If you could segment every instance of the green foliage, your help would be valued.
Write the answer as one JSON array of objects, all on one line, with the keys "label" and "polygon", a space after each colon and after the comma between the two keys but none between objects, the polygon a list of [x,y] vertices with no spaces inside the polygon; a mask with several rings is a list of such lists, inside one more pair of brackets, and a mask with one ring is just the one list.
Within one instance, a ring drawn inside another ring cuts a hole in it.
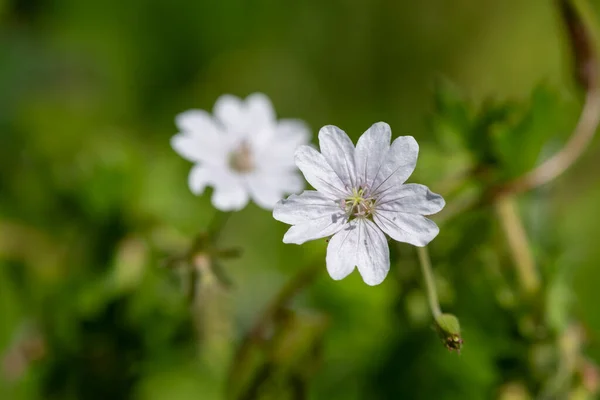
[{"label": "green foliage", "polygon": [[467,103],[458,89],[451,85],[444,83],[439,85],[436,94],[436,114],[432,121],[432,128],[438,142],[452,151],[461,152],[468,151],[472,164],[492,175],[492,179],[506,181],[520,176],[529,171],[543,159],[549,148],[557,148],[574,127],[577,119],[577,108],[573,101],[567,102],[553,90],[543,85],[534,89],[529,101],[519,103],[514,101],[502,102],[489,101],[477,108]]},{"label": "green foliage", "polygon": [[[516,200],[541,282],[541,290],[534,297],[522,294],[515,261],[493,204],[476,202],[491,187],[522,175],[560,148],[574,128],[581,106],[564,75],[569,66],[552,2],[486,1],[469,5],[446,1],[350,3],[311,0],[292,4],[269,1],[132,2],[55,0],[51,2],[0,1],[0,399],[221,399],[227,393],[247,398],[380,399],[472,399],[509,398],[510,393],[545,393],[556,399],[568,392],[589,392],[585,379],[594,368],[580,369],[584,354],[600,361],[600,318],[597,312],[600,252],[595,240],[600,235],[597,143],[568,173],[547,187]],[[325,240],[294,246],[280,243],[286,227],[272,219],[270,213],[251,205],[219,226],[217,243],[194,242],[215,217],[208,192],[198,198],[189,192],[186,175],[191,165],[170,150],[174,114],[190,108],[210,109],[221,93],[245,94],[262,90],[272,98],[280,117],[305,119],[315,130],[329,122],[341,126],[356,139],[373,121],[389,121],[395,136],[414,134],[421,148],[413,182],[423,182],[447,198],[446,211],[433,218],[442,229],[430,248],[442,310],[458,317],[464,345],[459,355],[441,346],[427,308],[415,250],[408,245],[392,245],[392,270],[383,285],[368,288],[356,273],[337,283],[328,278],[324,265]],[[315,281],[277,311],[251,347],[237,381],[228,376],[239,345],[284,284],[317,260],[322,263]],[[439,70],[458,83],[427,90]],[[198,254],[211,256],[209,268],[202,270],[193,260]],[[474,207],[456,207],[475,198]]]}]

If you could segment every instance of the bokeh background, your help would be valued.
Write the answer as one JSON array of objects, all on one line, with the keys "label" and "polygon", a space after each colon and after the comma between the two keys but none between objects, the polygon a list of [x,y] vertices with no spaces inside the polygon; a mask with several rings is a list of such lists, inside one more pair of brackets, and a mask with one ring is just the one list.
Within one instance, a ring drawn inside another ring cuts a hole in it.
[{"label": "bokeh background", "polygon": [[[224,92],[243,97],[258,90],[270,96],[280,117],[305,119],[315,134],[321,126],[335,123],[355,139],[375,121],[388,121],[395,136],[411,134],[421,143],[421,156],[412,180],[446,196],[450,210],[465,199],[480,196],[490,184],[517,176],[561,148],[576,123],[584,95],[575,78],[569,39],[557,3],[545,0],[306,1],[244,0],[102,0],[0,0],[0,399],[220,399],[225,398],[314,399],[465,399],[590,398],[598,378],[593,362],[600,361],[600,246],[600,147],[597,139],[568,172],[547,186],[515,198],[543,286],[533,299],[521,296],[512,258],[494,206],[486,204],[437,219],[442,231],[430,247],[443,309],[460,317],[465,345],[460,354],[446,350],[434,332],[413,247],[394,244],[392,271],[382,286],[367,287],[356,273],[338,283],[330,279],[324,267],[325,240],[298,246],[281,243],[286,226],[253,204],[230,216],[219,231],[218,248],[240,248],[240,257],[219,259],[218,269],[208,271],[170,260],[186,252],[217,214],[210,204],[210,191],[197,198],[186,187],[190,164],[173,153],[168,141],[175,134],[174,115],[190,108],[210,109]],[[323,267],[268,327],[235,377],[229,378],[238,347],[283,286],[315,262]],[[600,5],[596,0],[581,7],[593,30]]]}]

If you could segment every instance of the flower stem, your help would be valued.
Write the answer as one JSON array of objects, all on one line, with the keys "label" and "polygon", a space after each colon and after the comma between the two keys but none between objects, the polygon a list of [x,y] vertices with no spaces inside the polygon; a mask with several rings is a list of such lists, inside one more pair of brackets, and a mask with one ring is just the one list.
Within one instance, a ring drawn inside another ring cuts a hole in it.
[{"label": "flower stem", "polygon": [[211,239],[212,243],[216,242],[220,234],[230,217],[232,213],[228,212],[216,211],[213,217],[208,226],[207,233]]},{"label": "flower stem", "polygon": [[246,333],[241,342],[234,357],[229,373],[227,386],[229,391],[235,392],[242,379],[243,370],[250,357],[252,348],[263,340],[266,332],[279,312],[286,307],[296,295],[312,283],[316,278],[323,267],[321,262],[313,262],[304,268],[281,288],[273,300],[257,318],[251,329]]},{"label": "flower stem", "polygon": [[526,295],[533,295],[540,289],[540,278],[534,260],[523,224],[516,207],[515,199],[512,197],[505,197],[499,199],[496,203],[496,210],[506,237],[515,265],[521,288]]},{"label": "flower stem", "polygon": [[435,322],[435,327],[443,343],[448,350],[460,352],[463,342],[460,331],[460,326],[458,318],[451,314],[443,313],[440,306],[434,280],[431,263],[427,247],[417,247],[417,250],[424,279],[430,308]]},{"label": "flower stem", "polygon": [[430,259],[427,247],[417,247],[418,254],[422,272],[425,280],[425,284],[430,308],[433,316],[436,321],[441,317],[442,313],[439,303],[437,292],[435,285],[433,273]]}]

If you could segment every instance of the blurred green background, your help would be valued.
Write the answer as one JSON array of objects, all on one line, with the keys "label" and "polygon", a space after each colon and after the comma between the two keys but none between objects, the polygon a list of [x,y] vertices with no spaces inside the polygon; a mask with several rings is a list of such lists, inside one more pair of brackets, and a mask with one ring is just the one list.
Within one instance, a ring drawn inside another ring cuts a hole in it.
[{"label": "blurred green background", "polygon": [[[279,117],[305,119],[315,133],[325,124],[339,125],[355,139],[374,122],[389,122],[395,136],[413,134],[422,147],[413,181],[446,195],[449,207],[464,196],[479,196],[490,182],[462,173],[483,165],[495,180],[515,177],[561,148],[577,120],[583,96],[574,78],[572,52],[558,7],[548,0],[303,1],[247,0],[103,0],[0,0],[0,399],[222,399],[227,387],[240,398],[387,399],[593,398],[591,386],[598,379],[592,360],[600,361],[599,264],[600,147],[597,140],[565,175],[539,190],[518,197],[518,205],[544,289],[533,299],[520,298],[511,255],[492,205],[461,212],[441,225],[441,233],[430,246],[443,308],[460,317],[465,344],[461,354],[447,352],[432,329],[414,248],[394,245],[391,273],[381,286],[367,287],[356,273],[338,283],[330,279],[324,267],[325,240],[298,246],[281,243],[286,226],[253,204],[230,216],[219,235],[219,248],[241,247],[241,257],[219,261],[232,286],[225,287],[212,274],[182,266],[167,268],[164,261],[185,251],[216,215],[208,195],[193,197],[186,184],[190,165],[173,152],[168,142],[175,133],[174,115],[190,108],[210,109],[223,92],[243,97],[258,90],[271,97]],[[322,264],[314,283],[301,292],[268,331],[274,339],[255,344],[251,358],[232,382],[226,381],[239,344],[280,288],[307,265]],[[580,330],[576,368],[564,355],[572,329]],[[195,298],[189,303],[189,279],[198,278]],[[600,10],[600,1],[584,11],[591,21]],[[484,138],[485,146],[474,146],[472,138]]]}]

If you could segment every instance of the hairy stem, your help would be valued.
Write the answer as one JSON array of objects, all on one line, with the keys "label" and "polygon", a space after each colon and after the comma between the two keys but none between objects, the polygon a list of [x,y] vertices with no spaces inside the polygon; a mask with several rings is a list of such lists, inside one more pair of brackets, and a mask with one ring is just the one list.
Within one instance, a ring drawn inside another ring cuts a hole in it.
[{"label": "hairy stem", "polygon": [[430,308],[433,316],[436,321],[442,316],[442,312],[439,303],[437,292],[435,285],[433,273],[430,259],[427,247],[417,247],[418,254],[422,272],[424,277],[426,290]]},{"label": "hairy stem", "polygon": [[518,212],[514,198],[510,197],[505,197],[498,199],[495,205],[498,216],[507,240],[510,250],[514,262],[521,287],[524,293],[531,295],[535,294],[540,288],[540,280],[531,251],[528,239],[521,219]]}]

